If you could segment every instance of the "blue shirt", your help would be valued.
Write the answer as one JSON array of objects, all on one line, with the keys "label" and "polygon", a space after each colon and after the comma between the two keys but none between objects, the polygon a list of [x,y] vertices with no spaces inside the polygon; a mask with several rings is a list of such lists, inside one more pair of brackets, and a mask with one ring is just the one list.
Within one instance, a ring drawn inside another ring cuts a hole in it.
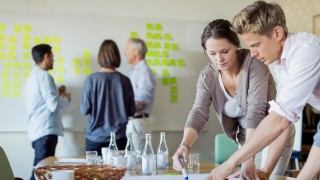
[{"label": "blue shirt", "polygon": [[62,126],[60,110],[68,105],[70,103],[66,97],[58,97],[57,89],[53,79],[51,75],[46,71],[37,66],[35,66],[27,79],[25,84],[24,95],[25,102],[27,110],[28,128],[28,133],[31,141],[34,141],[44,136],[49,135],[63,135],[63,126]]},{"label": "blue shirt", "polygon": [[142,60],[133,67],[130,75],[130,79],[133,87],[135,100],[143,103],[147,105],[146,108],[143,109],[139,111],[136,111],[136,114],[144,114],[142,113],[150,114],[152,107],[154,99],[154,93],[156,82],[151,70],[144,60]]},{"label": "blue shirt", "polygon": [[118,72],[97,72],[92,74],[87,77],[84,84],[83,91],[81,107],[81,113],[88,116],[88,124],[86,130],[86,138],[94,142],[100,143],[110,141],[110,132],[116,132],[116,139],[118,139],[126,137],[126,125],[128,121],[128,117],[133,116],[135,111],[134,95],[131,83],[129,78]]}]

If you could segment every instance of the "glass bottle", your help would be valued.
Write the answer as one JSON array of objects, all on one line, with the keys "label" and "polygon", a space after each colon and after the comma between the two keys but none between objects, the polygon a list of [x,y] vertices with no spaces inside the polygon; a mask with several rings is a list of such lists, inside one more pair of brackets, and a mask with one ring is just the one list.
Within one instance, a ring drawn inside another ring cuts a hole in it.
[{"label": "glass bottle", "polygon": [[135,150],[132,140],[132,134],[130,131],[127,138],[127,143],[125,149],[125,156],[127,159],[127,169],[132,169],[135,165]]},{"label": "glass bottle", "polygon": [[160,135],[160,140],[159,145],[157,151],[157,168],[164,169],[166,169],[168,166],[168,155],[169,153],[167,145],[166,146],[165,132],[161,132]]},{"label": "glass bottle", "polygon": [[156,174],[156,160],[154,152],[152,147],[151,140],[151,134],[146,134],[146,140],[142,155],[142,174],[147,175],[152,175]]},{"label": "glass bottle", "polygon": [[113,160],[112,156],[113,157],[119,156],[118,148],[116,144],[115,132],[111,132],[110,135],[110,141],[107,154],[107,164],[113,165],[111,164],[113,164]]}]

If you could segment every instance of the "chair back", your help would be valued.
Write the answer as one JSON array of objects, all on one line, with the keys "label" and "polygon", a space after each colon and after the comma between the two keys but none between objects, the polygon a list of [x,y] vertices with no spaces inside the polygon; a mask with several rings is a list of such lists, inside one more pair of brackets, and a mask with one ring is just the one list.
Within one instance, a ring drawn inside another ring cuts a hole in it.
[{"label": "chair back", "polygon": [[220,164],[221,164],[227,160],[232,154],[238,150],[238,146],[237,145],[233,140],[229,139],[227,135],[223,134],[217,134],[215,137],[215,150],[214,155],[215,159],[215,163]]},{"label": "chair back", "polygon": [[0,179],[3,180],[15,180],[14,175],[9,162],[5,152],[1,146],[0,147]]}]

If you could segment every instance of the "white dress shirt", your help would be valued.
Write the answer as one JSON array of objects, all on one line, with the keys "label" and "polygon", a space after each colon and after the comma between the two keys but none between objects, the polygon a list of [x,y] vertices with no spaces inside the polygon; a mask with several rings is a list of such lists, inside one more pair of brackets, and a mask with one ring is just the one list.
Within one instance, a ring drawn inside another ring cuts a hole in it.
[{"label": "white dress shirt", "polygon": [[276,101],[269,101],[270,107],[269,112],[273,111],[292,122],[295,122],[299,120],[303,110],[304,106],[308,103],[320,111],[320,82],[319,84],[320,76],[320,37],[309,33],[289,33],[284,45],[283,51],[280,60],[277,61],[270,66],[273,70],[273,75],[276,81],[277,87],[277,92]]}]

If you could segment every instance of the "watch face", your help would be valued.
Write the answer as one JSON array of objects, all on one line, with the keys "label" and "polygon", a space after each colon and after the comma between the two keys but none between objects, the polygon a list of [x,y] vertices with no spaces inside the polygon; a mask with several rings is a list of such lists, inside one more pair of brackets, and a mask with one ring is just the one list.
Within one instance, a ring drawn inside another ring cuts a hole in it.
[{"label": "watch face", "polygon": [[320,35],[320,14],[313,17],[313,30],[316,35]]}]

